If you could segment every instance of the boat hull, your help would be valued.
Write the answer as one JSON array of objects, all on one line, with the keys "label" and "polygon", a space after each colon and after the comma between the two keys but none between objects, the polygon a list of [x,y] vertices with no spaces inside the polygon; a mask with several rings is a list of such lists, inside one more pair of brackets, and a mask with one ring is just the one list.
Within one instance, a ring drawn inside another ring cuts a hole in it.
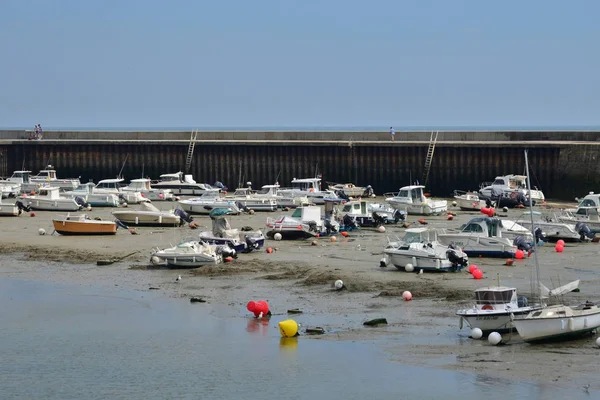
[{"label": "boat hull", "polygon": [[155,255],[162,259],[166,262],[167,266],[173,267],[184,268],[197,268],[208,265],[215,265],[219,263],[213,258],[205,257],[201,255],[171,255],[165,256]]},{"label": "boat hull", "polygon": [[[497,312],[494,311],[490,312],[482,310],[465,310],[457,312],[457,314],[467,325],[470,329],[477,328],[481,329],[484,335],[487,335],[492,332],[506,333],[516,330],[512,322],[511,314],[512,313],[507,311]],[[528,313],[534,308],[530,307],[526,307],[521,310],[515,310],[511,312],[519,317]]]},{"label": "boat hull", "polygon": [[117,227],[116,223],[108,221],[87,222],[75,221],[69,221],[53,220],[53,225],[56,232],[62,235],[116,235]]},{"label": "boat hull", "polygon": [[163,214],[139,212],[119,211],[114,211],[112,214],[118,219],[126,225],[143,226],[168,226],[173,227],[181,225],[181,220],[179,216],[172,214]]},{"label": "boat hull", "polygon": [[420,255],[416,255],[412,253],[401,254],[396,250],[389,251],[385,251],[385,253],[388,258],[390,263],[400,270],[404,271],[407,264],[411,264],[414,268],[415,271],[422,270],[430,272],[446,272],[457,271],[460,267],[455,265],[447,259],[444,259],[433,255],[429,256]]},{"label": "boat hull", "polygon": [[574,316],[547,318],[532,318],[514,319],[513,323],[522,339],[527,342],[537,342],[558,340],[585,335],[600,327],[600,309],[596,309],[589,312],[584,312],[588,310],[574,310]]},{"label": "boat hull", "polygon": [[506,239],[504,241],[498,240],[501,238],[474,236],[476,235],[460,235],[440,234],[437,239],[443,244],[448,245],[452,245],[459,248],[470,257],[491,257],[514,258],[517,249],[510,240]]},{"label": "boat hull", "polygon": [[447,202],[444,200],[437,201],[433,201],[430,203],[424,203],[418,204],[412,203],[408,203],[401,201],[396,200],[392,198],[385,199],[393,208],[400,210],[406,211],[410,215],[422,215],[427,216],[432,215],[441,214],[447,211]]},{"label": "boat hull", "polygon": [[215,202],[196,202],[189,200],[184,200],[178,202],[182,210],[184,210],[186,213],[198,215],[209,215],[212,210],[218,208],[231,208],[234,213],[238,214],[241,212],[238,208],[234,203],[229,201]]},{"label": "boat hull", "polygon": [[71,199],[61,199],[57,200],[47,199],[36,199],[33,197],[29,197],[27,198],[21,198],[24,205],[29,206],[32,210],[49,211],[78,211],[82,207]]},{"label": "boat hull", "polygon": [[19,210],[17,206],[12,204],[0,204],[0,216],[18,216],[19,214]]}]

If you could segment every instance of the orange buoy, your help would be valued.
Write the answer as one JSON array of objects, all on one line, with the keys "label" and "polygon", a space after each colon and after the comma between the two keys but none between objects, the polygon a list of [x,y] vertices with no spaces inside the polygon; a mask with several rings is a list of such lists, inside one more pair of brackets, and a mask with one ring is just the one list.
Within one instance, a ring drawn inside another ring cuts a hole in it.
[{"label": "orange buoy", "polygon": [[233,257],[229,256],[225,258],[225,262],[231,262],[233,261]]},{"label": "orange buoy", "polygon": [[267,253],[271,254],[273,251],[274,250],[270,247],[267,247],[266,250]]},{"label": "orange buoy", "polygon": [[514,261],[513,259],[507,259],[505,263],[505,265],[510,266],[512,266]]},{"label": "orange buoy", "polygon": [[348,237],[349,233],[348,235],[348,232],[344,231],[340,233],[343,237]]},{"label": "orange buoy", "polygon": [[35,212],[31,212],[30,215],[31,217],[35,217],[36,216]]},{"label": "orange buoy", "polygon": [[425,225],[423,224],[428,224],[426,220],[422,219],[418,220],[419,223]]}]

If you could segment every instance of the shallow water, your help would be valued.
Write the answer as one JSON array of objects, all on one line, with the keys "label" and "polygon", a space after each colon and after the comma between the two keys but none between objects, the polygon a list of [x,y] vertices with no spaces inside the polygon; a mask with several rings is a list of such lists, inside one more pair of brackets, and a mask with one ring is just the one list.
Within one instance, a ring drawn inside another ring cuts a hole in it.
[{"label": "shallow water", "polygon": [[0,388],[3,399],[43,398],[48,399],[94,399],[115,398],[138,399],[263,399],[276,398],[303,399],[311,398],[381,399],[396,395],[421,399],[434,398],[489,399],[526,398],[589,398],[587,393],[532,383],[490,378],[480,375],[409,366],[390,360],[378,340],[340,342],[302,337],[281,340],[276,323],[288,316],[275,316],[267,323],[244,317],[230,307],[210,304],[190,304],[188,300],[167,298],[159,293],[123,290],[117,287],[81,286],[0,277],[0,300],[3,306],[0,334]]}]

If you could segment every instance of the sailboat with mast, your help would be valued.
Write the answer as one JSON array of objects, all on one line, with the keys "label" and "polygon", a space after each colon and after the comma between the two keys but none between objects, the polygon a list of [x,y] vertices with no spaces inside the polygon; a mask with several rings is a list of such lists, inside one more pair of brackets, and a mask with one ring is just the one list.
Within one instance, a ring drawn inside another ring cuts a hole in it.
[{"label": "sailboat with mast", "polygon": [[[553,290],[549,290],[539,282],[539,264],[536,251],[534,251],[535,271],[535,279],[533,284],[542,307],[520,316],[513,314],[511,316],[512,322],[522,339],[526,342],[536,342],[556,340],[567,340],[578,337],[591,332],[600,327],[600,308],[591,302],[587,302],[574,307],[563,304],[548,305],[546,301],[574,290],[580,281],[573,282]],[[527,173],[527,188],[531,188],[530,182],[527,150],[525,150],[525,165]],[[531,215],[532,230],[534,229],[533,212]],[[532,211],[531,196],[529,202],[529,207]]]}]

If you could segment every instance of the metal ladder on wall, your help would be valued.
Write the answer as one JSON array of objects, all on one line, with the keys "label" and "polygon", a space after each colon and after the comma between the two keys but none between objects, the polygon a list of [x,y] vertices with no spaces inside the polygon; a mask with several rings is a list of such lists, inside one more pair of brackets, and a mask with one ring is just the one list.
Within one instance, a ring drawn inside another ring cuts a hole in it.
[{"label": "metal ladder on wall", "polygon": [[425,167],[423,177],[423,186],[427,186],[429,174],[432,162],[439,131],[431,131],[430,141],[425,162]]},{"label": "metal ladder on wall", "polygon": [[193,158],[194,149],[196,140],[198,134],[198,130],[193,130],[191,133],[190,141],[187,154],[186,161],[185,169],[186,173],[190,171],[191,165]]}]

